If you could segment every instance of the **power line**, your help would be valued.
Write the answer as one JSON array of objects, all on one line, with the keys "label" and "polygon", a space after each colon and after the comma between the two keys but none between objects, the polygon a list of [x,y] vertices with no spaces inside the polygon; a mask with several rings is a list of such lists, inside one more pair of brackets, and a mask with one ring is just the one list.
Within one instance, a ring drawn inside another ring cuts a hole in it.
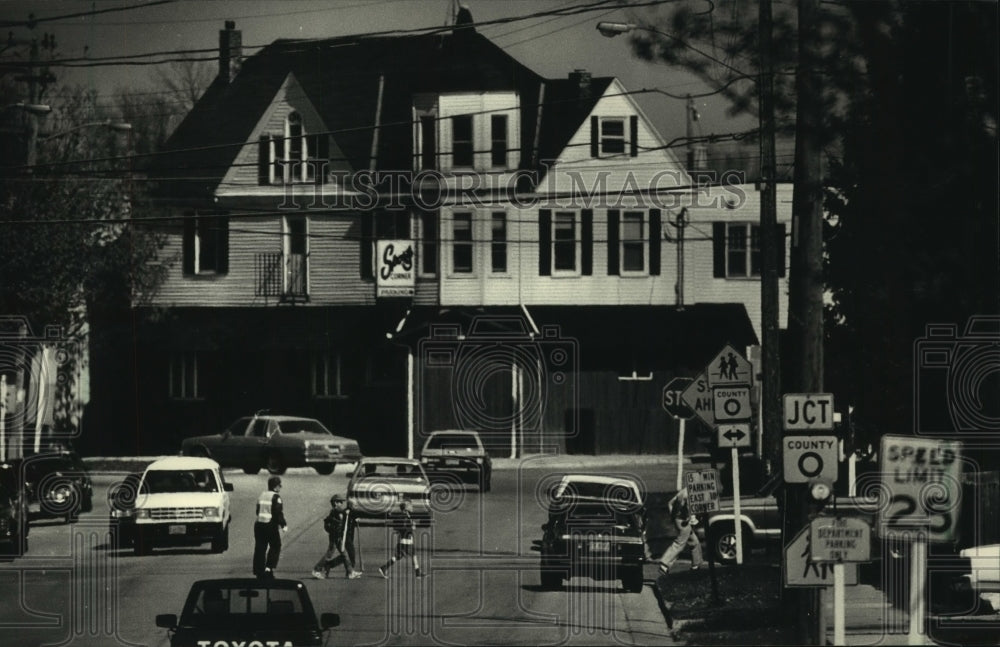
[{"label": "power line", "polygon": [[49,17],[36,18],[32,15],[28,20],[20,21],[0,21],[0,27],[12,27],[23,26],[32,29],[39,23],[89,16],[114,12],[128,11],[138,9],[143,9],[159,5],[170,4],[177,0],[151,0],[143,4],[128,5],[103,9],[93,9],[88,11]]}]

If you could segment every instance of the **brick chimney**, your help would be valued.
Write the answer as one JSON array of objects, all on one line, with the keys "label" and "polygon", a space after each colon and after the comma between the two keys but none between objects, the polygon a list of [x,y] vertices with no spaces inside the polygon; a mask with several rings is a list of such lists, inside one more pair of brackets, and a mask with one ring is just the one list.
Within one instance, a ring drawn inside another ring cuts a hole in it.
[{"label": "brick chimney", "polygon": [[592,75],[587,70],[581,69],[576,69],[568,75],[569,82],[576,90],[576,98],[585,100],[591,98],[591,83]]},{"label": "brick chimney", "polygon": [[240,70],[242,59],[242,32],[235,29],[235,21],[226,20],[224,29],[219,31],[219,72],[218,79],[227,84],[234,79]]}]

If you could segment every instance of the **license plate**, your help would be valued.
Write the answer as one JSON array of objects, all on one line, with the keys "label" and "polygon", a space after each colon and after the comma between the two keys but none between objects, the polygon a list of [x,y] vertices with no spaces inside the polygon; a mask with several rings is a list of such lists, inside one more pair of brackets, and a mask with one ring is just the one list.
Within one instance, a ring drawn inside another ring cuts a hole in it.
[{"label": "license plate", "polygon": [[589,547],[590,552],[609,552],[610,548],[610,542],[606,541],[591,541]]},{"label": "license plate", "polygon": [[186,526],[182,524],[178,525],[170,525],[168,528],[168,535],[184,535],[186,532]]},{"label": "license plate", "polygon": [[446,459],[444,464],[451,466],[455,466],[459,465],[459,460],[457,459]]}]

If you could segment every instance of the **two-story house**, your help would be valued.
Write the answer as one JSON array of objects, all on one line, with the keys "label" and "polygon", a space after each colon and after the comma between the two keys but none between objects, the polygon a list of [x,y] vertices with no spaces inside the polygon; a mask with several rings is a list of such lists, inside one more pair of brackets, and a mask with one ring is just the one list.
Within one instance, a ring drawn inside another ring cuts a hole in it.
[{"label": "two-story house", "polygon": [[221,429],[234,418],[262,409],[319,417],[335,431],[358,439],[364,453],[409,453],[435,428],[478,428],[496,452],[660,452],[677,448],[673,422],[660,408],[661,387],[674,375],[693,375],[726,342],[740,348],[756,343],[760,327],[758,209],[752,184],[697,186],[619,81],[576,70],[560,80],[543,78],[477,33],[465,11],[452,31],[421,35],[278,41],[243,59],[240,33],[231,22],[220,33],[220,74],[170,139],[151,172],[175,217],[165,228],[167,277],[153,303],[159,315],[136,332],[136,374],[141,450],[175,450],[184,436]]}]

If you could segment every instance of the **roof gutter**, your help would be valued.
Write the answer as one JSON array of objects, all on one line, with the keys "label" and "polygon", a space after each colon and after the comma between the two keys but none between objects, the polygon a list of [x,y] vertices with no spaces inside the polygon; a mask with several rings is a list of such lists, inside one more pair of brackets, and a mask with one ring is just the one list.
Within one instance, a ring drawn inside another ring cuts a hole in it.
[{"label": "roof gutter", "polygon": [[374,125],[370,158],[370,171],[376,171],[377,157],[379,141],[380,126],[384,89],[384,74],[380,74]]}]

